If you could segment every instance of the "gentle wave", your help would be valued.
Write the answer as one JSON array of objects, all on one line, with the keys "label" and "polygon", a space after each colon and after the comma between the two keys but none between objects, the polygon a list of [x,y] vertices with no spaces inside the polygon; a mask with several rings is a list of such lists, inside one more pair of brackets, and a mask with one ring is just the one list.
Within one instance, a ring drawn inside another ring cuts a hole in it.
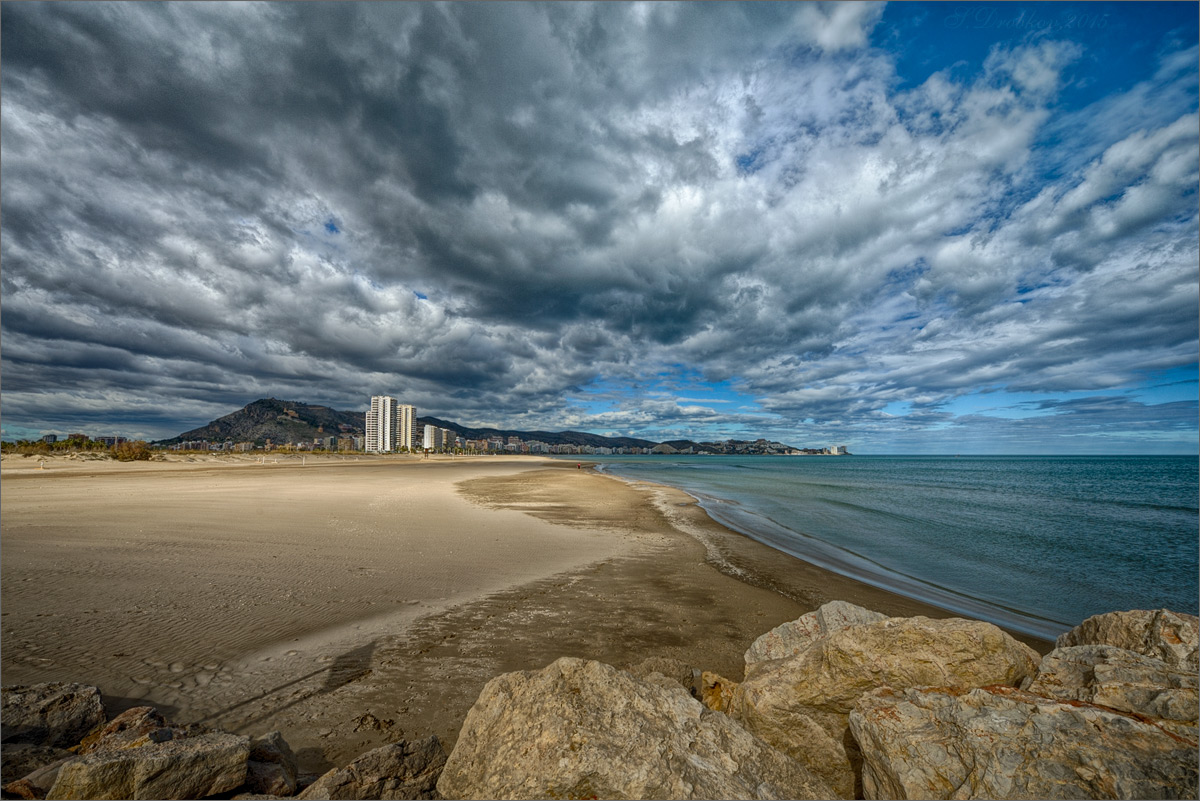
[{"label": "gentle wave", "polygon": [[747,512],[741,515],[732,515],[710,501],[700,499],[700,504],[710,516],[727,527],[764,544],[817,566],[870,585],[925,602],[956,613],[995,623],[1013,630],[1052,640],[1073,626],[1068,622],[1041,618],[1026,614],[1017,609],[1003,606],[945,588],[911,575],[899,572],[871,559],[867,555],[838,547],[812,536],[786,528],[768,517]]},{"label": "gentle wave", "polygon": [[643,479],[675,486],[695,496],[714,519],[769,546],[844,575],[955,611],[1040,636],[1054,636],[1092,614],[1119,609],[1167,607],[1194,614],[1197,610],[1197,460],[1186,457],[848,457],[822,459],[797,457],[679,457],[600,458],[601,469],[632,479]]}]

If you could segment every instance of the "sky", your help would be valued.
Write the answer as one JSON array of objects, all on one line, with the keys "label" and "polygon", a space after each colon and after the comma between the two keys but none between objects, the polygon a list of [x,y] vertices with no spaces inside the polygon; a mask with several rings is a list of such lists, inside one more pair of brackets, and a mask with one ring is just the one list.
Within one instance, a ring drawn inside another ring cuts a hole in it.
[{"label": "sky", "polygon": [[660,440],[767,437],[801,447],[847,444],[853,453],[1197,453],[1200,316],[1198,36],[1196,3],[463,3],[50,3],[5,3],[0,18],[0,430],[6,440],[76,432],[155,439],[175,436],[266,396],[362,411],[373,394],[390,394],[430,415],[471,426],[591,432]]}]

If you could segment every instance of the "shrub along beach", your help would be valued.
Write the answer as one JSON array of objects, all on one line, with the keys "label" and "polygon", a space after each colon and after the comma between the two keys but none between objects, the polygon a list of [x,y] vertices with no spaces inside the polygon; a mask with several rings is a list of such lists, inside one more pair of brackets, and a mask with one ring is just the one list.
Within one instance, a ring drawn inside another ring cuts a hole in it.
[{"label": "shrub along beach", "polygon": [[25,797],[197,797],[247,792],[312,798],[443,797],[1196,797],[1196,618],[1161,612],[1107,617],[1053,643],[1002,631],[825,571],[765,547],[716,524],[683,492],[530,457],[186,457],[122,463],[54,455],[43,460],[4,456],[2,571],[5,793]]}]

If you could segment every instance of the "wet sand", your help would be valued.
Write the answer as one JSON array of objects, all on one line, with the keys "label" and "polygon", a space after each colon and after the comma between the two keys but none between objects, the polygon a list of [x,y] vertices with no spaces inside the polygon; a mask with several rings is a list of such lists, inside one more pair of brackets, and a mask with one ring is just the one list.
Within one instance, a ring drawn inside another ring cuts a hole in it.
[{"label": "wet sand", "polygon": [[[396,738],[438,734],[448,749],[483,684],[502,671],[540,668],[561,655],[595,658],[624,668],[651,656],[668,656],[740,681],[743,651],[758,635],[831,599],[845,600],[894,615],[949,616],[941,610],[838,576],[767,548],[713,522],[685,493],[659,485],[628,483],[562,462],[527,457],[458,459],[295,457],[252,457],[124,464],[55,458],[45,463],[6,456],[0,466],[0,671],[4,685],[73,680],[101,687],[109,712],[151,703],[176,723],[202,722],[245,734],[281,730],[307,771],[319,772]],[[1050,643],[1021,638],[1044,653]]]}]

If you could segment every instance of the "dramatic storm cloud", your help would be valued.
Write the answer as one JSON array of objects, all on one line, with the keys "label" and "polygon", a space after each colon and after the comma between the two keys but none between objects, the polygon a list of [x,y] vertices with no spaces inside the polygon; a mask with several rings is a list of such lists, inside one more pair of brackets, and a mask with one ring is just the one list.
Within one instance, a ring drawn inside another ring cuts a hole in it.
[{"label": "dramatic storm cloud", "polygon": [[1194,5],[583,3],[92,3],[6,4],[2,18],[2,289],[4,437],[80,431],[157,438],[175,435],[265,395],[360,410],[371,394],[390,393],[428,413],[470,425],[598,431],[658,439],[766,436],[797,445],[845,443],[862,452],[1195,451],[1197,446],[1198,210],[1197,24]]}]

